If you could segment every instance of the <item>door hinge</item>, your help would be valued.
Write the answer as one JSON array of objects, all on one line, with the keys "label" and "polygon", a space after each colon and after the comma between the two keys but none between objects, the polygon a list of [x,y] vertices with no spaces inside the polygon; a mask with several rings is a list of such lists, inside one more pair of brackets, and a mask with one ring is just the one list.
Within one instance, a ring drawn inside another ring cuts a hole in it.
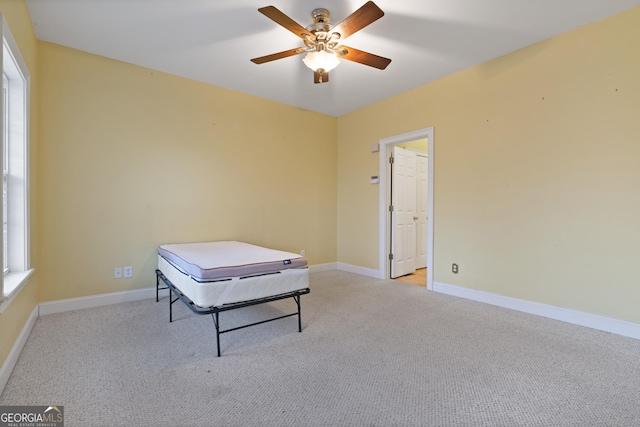
[{"label": "door hinge", "polygon": [[394,258],[392,253],[390,253],[389,255],[389,259],[391,262]]},{"label": "door hinge", "polygon": [[393,212],[394,210],[394,209],[393,205],[390,205],[389,208],[389,212]]},{"label": "door hinge", "polygon": [[392,156],[390,157],[389,158],[389,162],[390,164],[394,164],[394,157]]}]

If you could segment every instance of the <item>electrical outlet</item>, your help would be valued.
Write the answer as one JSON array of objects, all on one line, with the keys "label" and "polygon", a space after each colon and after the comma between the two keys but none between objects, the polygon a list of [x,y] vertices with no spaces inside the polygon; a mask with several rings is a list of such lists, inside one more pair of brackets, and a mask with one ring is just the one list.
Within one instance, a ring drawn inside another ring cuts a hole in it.
[{"label": "electrical outlet", "polygon": [[455,263],[453,263],[452,266],[452,272],[455,274],[459,273],[458,272],[458,265]]},{"label": "electrical outlet", "polygon": [[132,266],[125,266],[124,269],[124,277],[126,278],[130,278],[134,275],[133,274]]},{"label": "electrical outlet", "polygon": [[114,277],[115,279],[119,279],[122,278],[122,268],[118,267],[117,266],[114,270]]},{"label": "electrical outlet", "polygon": [[305,251],[303,248],[300,252],[301,257],[302,256],[305,256]]}]

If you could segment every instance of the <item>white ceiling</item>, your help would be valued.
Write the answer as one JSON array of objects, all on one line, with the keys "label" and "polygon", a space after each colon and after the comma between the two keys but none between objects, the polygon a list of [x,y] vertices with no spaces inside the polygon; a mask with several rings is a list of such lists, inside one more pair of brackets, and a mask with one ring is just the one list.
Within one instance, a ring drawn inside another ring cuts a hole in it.
[{"label": "white ceiling", "polygon": [[38,39],[231,89],[333,116],[339,116],[537,42],[640,5],[640,0],[373,0],[385,12],[385,16],[348,38],[346,45],[392,59],[391,64],[383,71],[345,60],[330,74],[329,83],[313,85],[313,72],[304,66],[300,55],[256,65],[250,59],[302,46],[301,39],[258,12],[258,8],[272,4],[305,28],[311,21],[311,10],[322,7],[330,10],[334,26],[364,4],[365,0],[26,0]]}]

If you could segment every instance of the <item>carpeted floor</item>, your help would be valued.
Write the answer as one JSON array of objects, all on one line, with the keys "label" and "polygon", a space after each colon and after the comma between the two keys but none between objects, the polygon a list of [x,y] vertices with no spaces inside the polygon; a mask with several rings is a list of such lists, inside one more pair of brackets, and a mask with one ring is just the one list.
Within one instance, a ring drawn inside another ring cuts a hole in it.
[{"label": "carpeted floor", "polygon": [[[181,302],[174,304],[174,323],[168,324],[167,297],[158,303],[148,300],[45,316],[39,318],[0,399],[0,405],[64,405],[65,426],[488,426],[640,426],[640,341],[440,294],[392,280],[378,280],[344,272],[334,271],[311,274],[311,293],[302,297],[303,332],[298,334],[296,318],[289,318],[222,335],[222,358],[215,356],[215,339],[211,316],[195,316]],[[296,311],[291,300],[221,314],[224,328],[274,314]]]}]

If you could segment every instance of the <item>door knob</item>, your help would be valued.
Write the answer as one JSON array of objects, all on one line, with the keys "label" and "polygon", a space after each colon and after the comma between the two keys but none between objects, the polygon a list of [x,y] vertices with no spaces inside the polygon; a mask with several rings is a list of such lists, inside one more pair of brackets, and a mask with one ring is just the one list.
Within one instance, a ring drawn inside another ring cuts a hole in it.
[{"label": "door knob", "polygon": [[415,221],[416,221],[420,218],[418,216],[414,216],[413,219]]}]

